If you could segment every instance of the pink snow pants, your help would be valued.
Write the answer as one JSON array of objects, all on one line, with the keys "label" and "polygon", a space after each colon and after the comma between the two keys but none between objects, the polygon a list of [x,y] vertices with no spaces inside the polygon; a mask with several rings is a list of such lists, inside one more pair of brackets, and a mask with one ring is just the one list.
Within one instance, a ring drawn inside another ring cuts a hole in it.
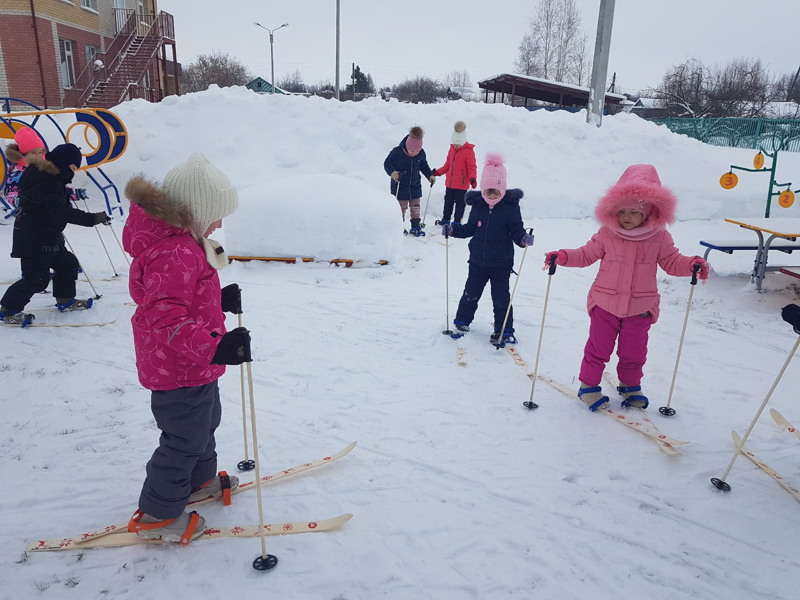
[{"label": "pink snow pants", "polygon": [[605,367],[610,358],[616,342],[618,359],[617,374],[620,382],[630,386],[640,385],[647,354],[648,333],[653,320],[649,313],[628,317],[620,318],[597,306],[592,309],[589,336],[585,349],[580,371],[580,381],[589,386],[600,385]]}]

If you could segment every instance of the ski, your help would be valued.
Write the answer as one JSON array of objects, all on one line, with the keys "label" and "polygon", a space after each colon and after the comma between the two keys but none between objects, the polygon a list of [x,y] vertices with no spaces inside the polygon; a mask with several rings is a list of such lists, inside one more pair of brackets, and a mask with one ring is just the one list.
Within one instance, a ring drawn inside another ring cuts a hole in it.
[{"label": "ski", "polygon": [[530,372],[529,368],[526,362],[518,352],[515,347],[515,346],[511,345],[506,347],[508,351],[515,363],[519,366],[525,371],[527,376],[532,380],[534,376],[532,372]]},{"label": "ski", "polygon": [[773,408],[770,408],[770,413],[774,421],[782,428],[800,439],[800,432],[779,412]]},{"label": "ski", "polygon": [[741,438],[736,431],[732,431],[732,438],[737,448],[740,448],[740,452],[743,454],[769,475],[787,491],[798,501],[800,502],[800,490],[793,487],[784,481],[782,477],[750,451],[742,442]]},{"label": "ski", "polygon": [[81,323],[72,323],[36,322],[32,322],[24,327],[101,327],[110,325],[116,322],[116,318],[115,320],[103,322]]},{"label": "ski", "polygon": [[467,366],[467,359],[466,348],[462,346],[457,346],[457,364],[460,366]]},{"label": "ski", "polygon": [[[146,539],[138,537],[135,533],[124,532],[117,535],[98,538],[88,541],[77,538],[66,538],[34,541],[28,548],[28,552],[38,552],[72,550],[80,550],[88,548],[118,547],[136,545],[176,545],[159,539]],[[268,536],[328,531],[340,527],[352,518],[352,514],[344,514],[333,518],[319,521],[305,521],[265,524],[263,530],[263,535]],[[262,531],[258,525],[238,526],[227,528],[207,528],[202,535],[195,539],[192,543],[203,540],[233,537],[248,538],[262,536]]]},{"label": "ski", "polygon": [[[690,442],[678,440],[662,434],[655,425],[655,424],[642,414],[637,415],[642,420],[634,420],[621,413],[618,413],[608,408],[601,408],[594,412],[597,414],[602,414],[647,436],[656,441],[663,452],[670,455],[680,455],[680,452],[673,446],[686,444]],[[538,379],[546,383],[563,394],[569,397],[580,401],[575,390],[558,382],[540,375],[539,374]]]},{"label": "ski", "polygon": [[[309,462],[262,477],[260,481],[262,485],[275,482],[280,480],[303,472],[318,466],[331,463],[345,456],[356,446],[357,442],[353,442],[337,453],[326,457]],[[81,534],[75,538],[78,544],[111,534],[127,533],[127,521],[109,526],[102,529]],[[256,480],[250,482],[242,483],[235,489],[231,490],[231,496],[256,488]],[[220,498],[210,497],[188,505],[192,508],[220,500]]]}]

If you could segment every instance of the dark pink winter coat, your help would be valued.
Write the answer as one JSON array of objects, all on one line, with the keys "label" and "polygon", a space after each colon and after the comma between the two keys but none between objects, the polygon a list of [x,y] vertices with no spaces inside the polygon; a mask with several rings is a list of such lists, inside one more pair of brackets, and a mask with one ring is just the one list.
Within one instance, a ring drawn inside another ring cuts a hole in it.
[{"label": "dark pink winter coat", "polygon": [[[627,169],[617,184],[610,189],[597,205],[595,215],[602,227],[583,247],[565,250],[568,259],[563,266],[584,267],[600,260],[600,269],[588,293],[587,306],[589,314],[596,305],[620,318],[651,312],[653,323],[658,320],[660,296],[657,285],[657,266],[672,276],[691,276],[694,263],[703,261],[702,257],[681,255],[665,226],[673,222],[677,200],[669,190],[662,187],[655,168],[650,165],[633,165]],[[634,208],[645,214],[646,218],[639,228],[625,231],[619,224],[617,213],[624,208]]]},{"label": "dark pink winter coat", "polygon": [[189,218],[182,207],[172,206],[159,189],[141,178],[133,178],[126,188],[126,194],[132,203],[123,234],[123,247],[133,258],[130,270],[129,291],[137,307],[132,319],[133,334],[139,379],[145,388],[152,390],[166,390],[203,385],[215,381],[225,372],[225,365],[210,364],[221,338],[212,336],[212,332],[222,335],[226,332],[223,313],[220,304],[221,290],[217,271],[209,265],[204,252],[187,227]]},{"label": "dark pink winter coat", "polygon": [[462,190],[467,190],[470,186],[470,180],[477,179],[477,172],[476,161],[473,144],[466,142],[460,149],[456,149],[454,145],[450,145],[447,157],[444,165],[436,170],[436,175],[441,175],[446,174],[446,187]]}]

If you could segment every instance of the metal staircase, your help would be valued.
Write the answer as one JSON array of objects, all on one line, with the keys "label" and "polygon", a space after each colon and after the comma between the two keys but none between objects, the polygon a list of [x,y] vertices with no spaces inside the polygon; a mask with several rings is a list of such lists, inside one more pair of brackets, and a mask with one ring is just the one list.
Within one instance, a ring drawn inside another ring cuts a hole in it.
[{"label": "metal staircase", "polygon": [[[153,87],[159,88],[159,95],[163,97],[163,90],[160,90],[160,82],[147,82],[147,75],[153,65],[158,59],[158,53],[168,41],[174,44],[174,27],[172,15],[162,12],[157,15],[142,15],[134,11],[125,11],[130,13],[106,51],[95,56],[102,64],[102,68],[92,63],[88,65],[77,79],[73,88],[65,93],[64,105],[82,108],[110,108],[126,100],[139,97],[146,97],[148,90]],[[147,99],[160,101],[160,97]]]}]

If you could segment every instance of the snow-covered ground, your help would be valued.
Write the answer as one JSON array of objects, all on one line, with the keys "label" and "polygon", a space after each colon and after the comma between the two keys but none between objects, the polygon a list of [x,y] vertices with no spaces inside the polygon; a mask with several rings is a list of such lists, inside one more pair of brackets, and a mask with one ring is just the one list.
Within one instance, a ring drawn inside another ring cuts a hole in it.
[{"label": "snow-covered ground", "polygon": [[[100,227],[114,270],[93,231],[71,226],[65,232],[102,297],[88,313],[55,314],[50,296],[35,296],[28,308],[41,321],[113,322],[100,328],[2,328],[0,462],[6,487],[0,513],[0,598],[278,598],[334,600],[393,599],[713,599],[796,598],[800,574],[798,502],[743,456],[727,477],[733,488],[727,495],[710,486],[733,458],[732,428],[743,435],[798,337],[780,318],[780,307],[799,300],[793,278],[770,273],[760,295],[749,281],[752,253],[711,254],[712,278],[695,289],[672,405],[678,415],[668,420],[656,410],[666,403],[690,289],[688,280],[661,275],[662,314],[651,335],[644,387],[652,401],[648,414],[667,435],[690,442],[677,457],[666,456],[648,437],[598,416],[541,382],[535,386],[536,412],[521,407],[531,394],[531,381],[506,352],[489,345],[491,305],[487,290],[471,332],[464,339],[469,364],[456,365],[456,342],[440,333],[452,317],[467,274],[467,241],[402,237],[400,217],[381,164],[414,123],[426,128],[425,146],[432,168],[444,162],[453,122],[463,118],[481,164],[487,150],[505,153],[510,186],[523,188],[522,215],[537,237],[533,249],[516,251],[519,282],[514,300],[519,351],[533,370],[548,280],[550,287],[538,372],[574,387],[588,327],[584,301],[596,269],[559,269],[551,279],[540,269],[545,251],[583,244],[597,228],[590,214],[598,197],[631,163],[651,162],[681,200],[673,235],[684,254],[702,254],[699,239],[749,238],[723,218],[763,215],[767,175],[741,174],[738,188],[724,192],[717,182],[732,164],[750,166],[754,151],[708,147],[627,115],[606,118],[598,130],[582,117],[463,102],[424,107],[372,101],[355,104],[214,89],[152,105],[138,100],[115,108],[131,134],[127,152],[104,169],[120,188],[136,172],[158,180],[193,151],[203,151],[240,188],[241,206],[223,228],[229,254],[360,259],[355,268],[237,261],[221,272],[222,284],[238,282],[243,289],[244,323],[253,332],[253,373],[262,475],[333,453],[357,439],[357,448],[338,462],[263,489],[266,522],[321,519],[352,512],[353,519],[336,532],[267,537],[267,550],[281,560],[273,572],[256,572],[250,565],[262,550],[258,539],[203,541],[184,547],[132,547],[24,555],[35,539],[69,536],[126,520],[136,507],[145,466],[159,437],[134,365],[125,259],[110,231]],[[779,429],[765,412],[747,445],[795,486],[800,486],[800,441]],[[221,381],[225,414],[217,436],[220,468],[233,472],[244,457],[239,369],[231,368]],[[209,505],[200,509],[210,525],[257,524],[256,493],[236,495],[232,507]],[[795,358],[768,404],[800,425],[796,395],[800,377]],[[18,276],[18,261],[10,259],[11,226],[0,227],[0,280],[6,285]],[[800,178],[800,156],[786,153],[779,158],[779,182]],[[427,231],[442,212],[443,181],[431,193]],[[773,217],[798,216],[795,208],[773,208]],[[90,187],[91,208],[101,209],[100,195]],[[81,296],[94,295],[88,283],[78,283]],[[781,254],[775,264],[799,262]]]}]

